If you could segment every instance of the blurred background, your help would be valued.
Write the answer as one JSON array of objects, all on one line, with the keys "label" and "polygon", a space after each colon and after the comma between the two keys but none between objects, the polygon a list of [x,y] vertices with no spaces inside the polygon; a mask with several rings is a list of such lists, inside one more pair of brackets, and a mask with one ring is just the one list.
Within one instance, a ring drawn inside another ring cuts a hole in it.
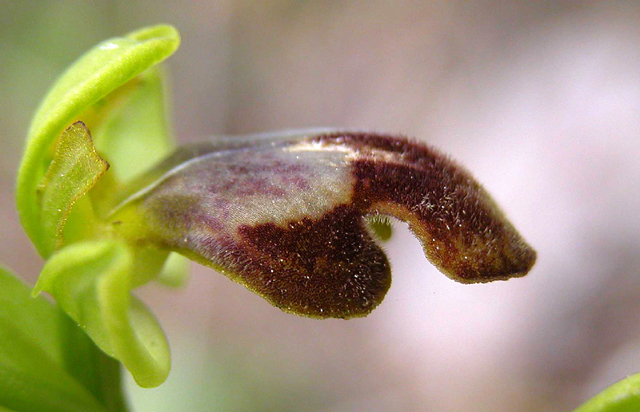
[{"label": "blurred background", "polygon": [[393,239],[385,246],[393,266],[394,282],[383,304],[365,319],[316,321],[285,314],[220,274],[194,264],[189,285],[178,292],[150,284],[139,292],[164,325],[172,347],[173,369],[167,383],[154,390],[139,389],[127,378],[128,393],[136,411],[567,411],[627,374],[640,371],[640,3],[587,1],[365,2],[311,1],[145,1],[0,1],[0,260],[33,284],[42,263],[20,227],[14,205],[14,181],[29,120],[42,97],[62,70],[96,42],[146,25],[167,22],[181,31],[183,45],[167,63],[172,76],[174,127],[181,143],[217,134],[244,133],[300,127],[325,126],[403,133],[438,147],[466,165],[494,196],[521,233],[538,251],[538,263],[526,278],[484,285],[460,285],[448,279],[431,266],[404,224],[396,223]]}]

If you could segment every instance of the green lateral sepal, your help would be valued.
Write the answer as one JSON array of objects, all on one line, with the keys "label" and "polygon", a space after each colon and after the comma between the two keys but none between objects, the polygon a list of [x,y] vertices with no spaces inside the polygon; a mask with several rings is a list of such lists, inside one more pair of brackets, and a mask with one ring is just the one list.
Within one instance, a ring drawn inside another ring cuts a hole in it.
[{"label": "green lateral sepal", "polygon": [[[158,322],[141,301],[131,295],[131,290],[158,274],[168,253],[154,250],[140,251],[124,243],[113,240],[101,240],[76,243],[59,250],[47,262],[33,291],[36,295],[42,291],[48,291],[68,315],[78,323],[81,327],[104,352],[120,361],[131,373],[138,384],[143,387],[156,387],[166,380],[170,367],[170,352],[165,336]],[[139,273],[142,263],[154,263],[147,273]]]},{"label": "green lateral sepal", "polygon": [[[178,32],[171,26],[162,25],[145,28],[131,33],[123,37],[112,38],[97,45],[78,60],[60,77],[42,103],[33,120],[28,135],[27,144],[19,171],[16,194],[16,202],[22,225],[41,255],[46,258],[51,252],[50,246],[51,240],[46,238],[46,230],[41,224],[42,205],[38,201],[38,189],[53,159],[53,145],[60,134],[75,120],[83,120],[80,116],[84,114],[94,105],[101,106],[104,98],[123,86],[127,86],[122,91],[123,99],[116,102],[125,106],[128,98],[133,97],[132,105],[138,108],[140,113],[154,114],[151,121],[162,123],[158,128],[166,127],[163,116],[156,115],[163,100],[158,101],[162,90],[152,78],[159,76],[150,73],[140,87],[148,92],[128,92],[131,80],[171,55],[178,48],[180,40]],[[159,133],[158,139],[167,141],[167,133]],[[97,127],[100,122],[88,124],[90,128]],[[123,148],[119,147],[112,152],[123,152]],[[150,96],[157,101],[152,102],[145,98]],[[118,133],[122,132],[125,128],[117,127]],[[104,157],[109,161],[109,152]],[[105,113],[104,117],[113,116]],[[166,150],[163,145],[159,150]],[[140,93],[146,94],[140,98]]]}]

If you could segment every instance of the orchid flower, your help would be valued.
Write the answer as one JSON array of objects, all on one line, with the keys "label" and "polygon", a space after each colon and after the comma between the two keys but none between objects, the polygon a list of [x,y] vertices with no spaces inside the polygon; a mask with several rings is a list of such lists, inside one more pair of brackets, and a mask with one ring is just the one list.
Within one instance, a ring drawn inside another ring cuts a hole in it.
[{"label": "orchid flower", "polygon": [[204,142],[175,148],[166,116],[164,72],[157,64],[173,53],[180,43],[177,31],[170,26],[156,26],[102,42],[76,61],[58,80],[36,114],[32,123],[18,180],[17,203],[23,227],[46,262],[32,293],[48,292],[104,353],[122,362],[140,386],[153,387],[163,383],[170,370],[170,354],[165,335],[150,311],[132,294],[132,290],[153,280],[175,285],[185,282],[185,257],[215,269],[289,313],[316,318],[349,318],[365,316],[381,303],[391,283],[390,263],[378,243],[391,235],[387,216],[404,221],[421,243],[427,258],[444,274],[457,282],[476,283],[524,276],[535,263],[536,253],[521,237],[483,187],[461,166],[437,150],[415,140],[394,135],[334,130],[303,130],[244,136],[211,138]]}]

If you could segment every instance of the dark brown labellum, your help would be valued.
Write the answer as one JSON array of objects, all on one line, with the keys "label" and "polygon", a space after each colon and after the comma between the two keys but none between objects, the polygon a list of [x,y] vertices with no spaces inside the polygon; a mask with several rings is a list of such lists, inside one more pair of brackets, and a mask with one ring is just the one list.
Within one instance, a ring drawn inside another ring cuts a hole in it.
[{"label": "dark brown labellum", "polygon": [[224,273],[285,311],[307,316],[347,318],[367,315],[381,302],[392,281],[388,259],[375,241],[365,217],[378,214],[391,216],[407,222],[420,241],[429,260],[450,278],[463,283],[487,282],[526,275],[537,257],[486,192],[464,168],[432,148],[406,138],[362,133],[299,133],[221,138],[211,142],[182,148],[132,186],[111,216],[118,230],[139,241],[150,241],[185,254]]}]

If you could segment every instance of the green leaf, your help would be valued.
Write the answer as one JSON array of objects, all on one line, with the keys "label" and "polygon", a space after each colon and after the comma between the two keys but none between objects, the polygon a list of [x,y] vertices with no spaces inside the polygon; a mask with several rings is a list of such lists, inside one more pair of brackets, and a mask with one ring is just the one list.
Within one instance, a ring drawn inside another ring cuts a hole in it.
[{"label": "green leaf", "polygon": [[614,384],[607,388],[578,408],[573,412],[635,412],[640,411],[640,374],[635,374],[624,379]]},{"label": "green leaf", "polygon": [[131,295],[131,289],[148,281],[159,273],[168,253],[152,249],[138,250],[115,240],[81,242],[69,245],[55,253],[47,262],[34,289],[35,295],[43,290],[49,292],[56,300],[64,311],[75,320],[104,352],[122,362],[131,373],[138,384],[143,387],[155,387],[165,381],[170,368],[170,353],[163,331],[154,317],[140,301]]},{"label": "green leaf", "polygon": [[[64,131],[58,140],[53,160],[45,177],[39,189],[41,208],[41,224],[43,235],[44,247],[47,255],[61,247],[64,241],[63,230],[70,212],[77,200],[89,191],[107,170],[109,166],[96,152],[88,130],[82,122],[76,122]],[[90,226],[90,220],[95,221],[90,210],[83,220],[84,226]]]},{"label": "green leaf", "polygon": [[44,239],[44,229],[40,224],[41,209],[37,200],[37,190],[52,159],[52,147],[55,140],[70,123],[91,106],[150,67],[165,59],[177,49],[180,40],[178,32],[172,26],[155,26],[136,31],[126,36],[104,41],[85,54],[60,77],[39,108],[33,120],[28,134],[27,145],[19,172],[16,195],[17,206],[23,227],[41,255],[48,256],[47,243]]},{"label": "green leaf", "polygon": [[100,352],[84,333],[65,315],[53,305],[42,298],[34,299],[30,296],[28,287],[5,269],[0,266],[0,410],[35,411],[126,411],[121,392],[120,374],[118,364]]}]

